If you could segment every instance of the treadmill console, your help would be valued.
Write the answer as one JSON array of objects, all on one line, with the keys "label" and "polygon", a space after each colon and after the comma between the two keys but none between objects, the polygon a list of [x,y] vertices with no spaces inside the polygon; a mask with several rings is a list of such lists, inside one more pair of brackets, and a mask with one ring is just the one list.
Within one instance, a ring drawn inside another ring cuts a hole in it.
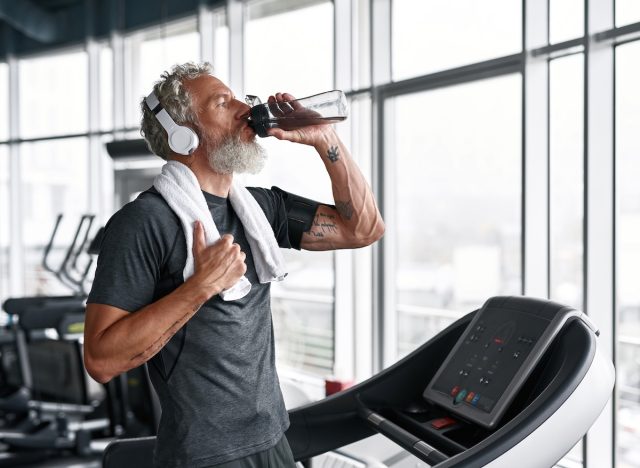
[{"label": "treadmill console", "polygon": [[517,297],[503,297],[490,300],[479,310],[423,393],[424,398],[466,419],[487,428],[494,428],[515,396],[568,318],[574,316],[582,316],[581,312],[546,301],[540,301],[538,307]]}]

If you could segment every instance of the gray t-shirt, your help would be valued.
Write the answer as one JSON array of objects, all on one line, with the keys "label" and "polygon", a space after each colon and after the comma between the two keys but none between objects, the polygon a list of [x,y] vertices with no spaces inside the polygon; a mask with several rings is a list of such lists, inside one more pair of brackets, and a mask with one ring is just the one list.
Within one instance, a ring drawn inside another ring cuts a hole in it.
[{"label": "gray t-shirt", "polygon": [[[246,255],[247,279],[253,284],[250,293],[240,300],[225,302],[217,295],[211,298],[149,363],[150,376],[161,401],[162,412],[155,453],[155,465],[165,467],[203,467],[225,462],[270,448],[278,442],[289,424],[275,367],[274,339],[270,306],[270,284],[259,284],[250,248],[239,220],[227,199],[203,192],[220,234],[230,233]],[[182,273],[186,260],[186,242],[179,220],[158,192],[144,192],[138,198],[115,213],[106,226],[93,286],[87,302],[105,304],[134,312],[166,295],[183,283]],[[279,246],[291,248],[284,199],[287,193],[274,189],[248,188],[269,219]]]}]

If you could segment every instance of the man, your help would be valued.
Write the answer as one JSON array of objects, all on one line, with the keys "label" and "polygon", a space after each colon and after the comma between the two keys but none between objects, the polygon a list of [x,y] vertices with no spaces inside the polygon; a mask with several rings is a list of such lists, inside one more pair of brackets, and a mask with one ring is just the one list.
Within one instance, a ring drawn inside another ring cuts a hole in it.
[{"label": "man", "polygon": [[[176,161],[189,168],[196,177],[221,238],[207,246],[202,222],[195,222],[192,233],[194,274],[185,280],[182,273],[187,257],[187,242],[181,222],[158,191],[149,190],[117,212],[107,224],[92,290],[87,303],[85,330],[85,365],[92,376],[101,383],[148,361],[152,379],[163,409],[155,453],[155,465],[165,467],[242,466],[293,466],[293,459],[284,434],[289,424],[276,373],[268,283],[259,283],[245,229],[228,201],[234,172],[257,172],[266,157],[246,119],[250,107],[235,98],[229,88],[211,74],[210,66],[189,63],[175,67],[153,86],[155,96],[177,125],[187,126],[197,134],[200,143],[190,155],[178,154],[167,145],[167,133],[146,101],[142,100],[142,131],[152,151],[168,161]],[[324,162],[332,183],[335,206],[322,205],[277,189],[249,188],[265,215],[280,247],[313,250],[366,247],[380,238],[385,228],[371,191],[358,168],[330,125],[287,131],[272,128],[269,133],[276,138],[314,147]],[[252,286],[247,296],[227,302],[219,294],[235,285],[244,274]],[[272,103],[292,98],[287,94],[277,94],[269,98]]]}]

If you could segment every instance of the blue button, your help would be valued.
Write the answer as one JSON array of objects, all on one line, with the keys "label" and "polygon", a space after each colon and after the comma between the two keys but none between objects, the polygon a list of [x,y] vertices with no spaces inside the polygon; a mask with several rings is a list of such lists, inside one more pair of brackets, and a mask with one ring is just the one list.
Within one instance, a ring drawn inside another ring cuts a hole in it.
[{"label": "blue button", "polygon": [[473,406],[477,406],[477,404],[480,398],[480,394],[476,394],[473,398],[471,402],[471,403]]}]

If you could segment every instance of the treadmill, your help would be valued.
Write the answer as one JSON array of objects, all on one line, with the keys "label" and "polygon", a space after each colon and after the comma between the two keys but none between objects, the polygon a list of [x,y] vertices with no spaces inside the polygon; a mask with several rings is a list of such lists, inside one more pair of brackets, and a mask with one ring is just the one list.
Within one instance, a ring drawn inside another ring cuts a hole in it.
[{"label": "treadmill", "polygon": [[[289,413],[291,423],[286,435],[296,460],[306,460],[377,434],[382,434],[427,464],[438,468],[461,467],[503,467],[536,468],[553,465],[572,449],[596,420],[609,400],[615,380],[614,366],[599,345],[599,331],[583,312],[551,301],[518,296],[502,296],[489,299],[481,308],[462,317],[405,358],[360,384],[317,402],[293,409]],[[104,467],[151,467],[154,438],[114,441],[104,453]]]}]

